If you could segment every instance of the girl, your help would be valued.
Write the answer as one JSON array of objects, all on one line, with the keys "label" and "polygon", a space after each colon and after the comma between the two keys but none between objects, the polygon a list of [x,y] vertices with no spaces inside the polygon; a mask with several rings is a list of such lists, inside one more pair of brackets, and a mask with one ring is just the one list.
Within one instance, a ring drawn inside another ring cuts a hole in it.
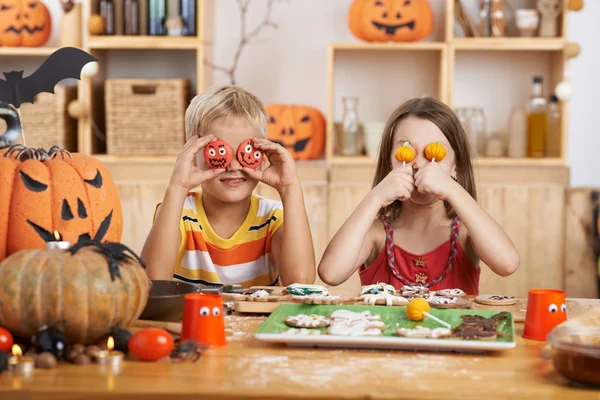
[{"label": "girl", "polygon": [[[483,260],[493,272],[501,276],[507,276],[515,272],[519,265],[519,255],[510,239],[500,227],[476,202],[476,194],[467,138],[460,122],[449,107],[432,98],[420,98],[410,100],[395,110],[387,122],[382,137],[373,188],[335,235],[326,250],[318,269],[319,275],[324,282],[334,286],[343,283],[358,269],[362,285],[381,282],[391,284],[398,289],[405,285],[423,285],[432,290],[459,288],[471,295],[477,295],[480,275],[479,261]],[[429,161],[425,156],[426,145],[440,142],[448,152],[442,160]],[[415,159],[404,166],[394,156],[396,150],[406,142],[416,153]]]}]

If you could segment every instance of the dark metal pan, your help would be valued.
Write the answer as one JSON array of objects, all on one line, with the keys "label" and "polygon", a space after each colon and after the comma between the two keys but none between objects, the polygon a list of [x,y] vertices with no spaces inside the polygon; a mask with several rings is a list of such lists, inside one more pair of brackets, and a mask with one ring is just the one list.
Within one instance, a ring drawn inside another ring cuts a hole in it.
[{"label": "dark metal pan", "polygon": [[146,306],[139,319],[157,321],[181,321],[183,313],[184,298],[186,294],[193,293],[213,293],[217,294],[226,293],[240,293],[244,290],[238,285],[225,285],[221,287],[211,287],[175,281],[159,280],[153,280],[152,287]]}]

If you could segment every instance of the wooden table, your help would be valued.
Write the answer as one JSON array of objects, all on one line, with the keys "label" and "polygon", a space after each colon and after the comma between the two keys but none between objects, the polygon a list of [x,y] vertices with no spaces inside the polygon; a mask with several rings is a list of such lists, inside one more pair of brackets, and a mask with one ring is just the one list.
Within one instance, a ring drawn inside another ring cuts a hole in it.
[{"label": "wooden table", "polygon": [[259,399],[384,399],[392,398],[437,399],[460,398],[465,399],[513,398],[558,399],[600,398],[600,392],[575,388],[569,385],[554,371],[551,361],[545,360],[539,355],[544,343],[526,340],[521,337],[523,326],[517,323],[517,349],[495,354],[463,354],[360,350],[301,349],[262,344],[252,339],[252,334],[264,320],[262,316],[226,316],[229,345],[220,349],[206,351],[196,364],[125,362],[118,373],[103,371],[100,365],[85,366],[61,365],[55,370],[35,370],[31,378],[25,379],[7,372],[0,375],[0,400],[17,399],[202,399],[207,398],[230,399],[236,398]]}]

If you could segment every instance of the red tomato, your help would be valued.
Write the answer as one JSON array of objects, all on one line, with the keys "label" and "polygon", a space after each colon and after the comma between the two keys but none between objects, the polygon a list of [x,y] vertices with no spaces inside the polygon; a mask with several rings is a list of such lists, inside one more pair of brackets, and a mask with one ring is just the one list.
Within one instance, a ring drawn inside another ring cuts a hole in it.
[{"label": "red tomato", "polygon": [[4,328],[0,327],[0,350],[5,352],[11,354],[12,348],[14,341],[12,336],[10,332]]},{"label": "red tomato", "polygon": [[143,361],[155,361],[160,359],[169,355],[173,349],[174,343],[172,336],[165,330],[158,328],[147,328],[134,333],[131,337],[128,343],[128,347],[130,352],[139,359]]}]

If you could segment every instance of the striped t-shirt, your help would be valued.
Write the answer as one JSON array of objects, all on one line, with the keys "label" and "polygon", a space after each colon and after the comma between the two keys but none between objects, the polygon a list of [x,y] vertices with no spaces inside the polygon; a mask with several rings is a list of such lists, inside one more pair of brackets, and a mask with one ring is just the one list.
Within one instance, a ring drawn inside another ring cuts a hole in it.
[{"label": "striped t-shirt", "polygon": [[209,223],[204,210],[200,192],[191,192],[185,199],[180,222],[181,242],[173,277],[174,280],[217,286],[224,284],[239,284],[243,287],[277,285],[279,276],[271,252],[271,238],[283,222],[283,207],[281,202],[268,199],[252,194],[250,207],[247,217],[231,238],[223,239],[215,233]]}]

